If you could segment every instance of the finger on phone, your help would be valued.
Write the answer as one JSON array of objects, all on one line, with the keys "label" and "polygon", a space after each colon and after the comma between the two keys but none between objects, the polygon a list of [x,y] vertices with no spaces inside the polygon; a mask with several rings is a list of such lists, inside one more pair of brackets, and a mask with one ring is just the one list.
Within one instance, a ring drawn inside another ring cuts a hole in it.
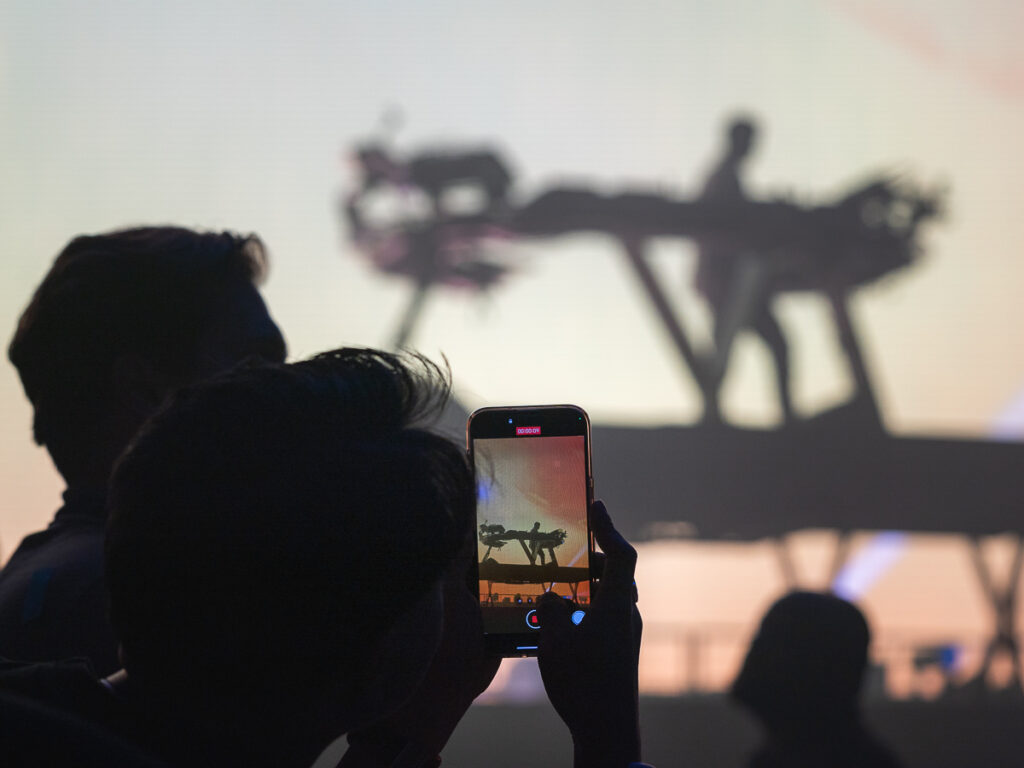
[{"label": "finger on phone", "polygon": [[590,509],[591,525],[596,539],[606,556],[601,588],[602,594],[616,593],[631,597],[634,593],[634,575],[637,556],[636,550],[615,530],[603,501],[597,500],[592,505]]},{"label": "finger on phone", "polygon": [[552,592],[548,592],[540,596],[537,602],[537,610],[541,625],[541,632],[542,642],[545,637],[554,638],[560,637],[570,630],[571,625],[570,608],[566,600]]},{"label": "finger on phone", "polygon": [[593,551],[590,555],[590,567],[594,578],[598,579],[602,579],[607,558],[602,552]]}]

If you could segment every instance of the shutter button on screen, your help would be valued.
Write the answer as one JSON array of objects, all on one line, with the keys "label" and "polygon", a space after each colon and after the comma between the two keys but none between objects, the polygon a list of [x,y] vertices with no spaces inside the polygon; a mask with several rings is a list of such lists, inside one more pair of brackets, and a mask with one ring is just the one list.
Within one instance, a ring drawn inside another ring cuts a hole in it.
[{"label": "shutter button on screen", "polygon": [[540,623],[539,618],[536,610],[530,610],[526,615],[525,619],[528,627],[535,630],[540,628]]}]

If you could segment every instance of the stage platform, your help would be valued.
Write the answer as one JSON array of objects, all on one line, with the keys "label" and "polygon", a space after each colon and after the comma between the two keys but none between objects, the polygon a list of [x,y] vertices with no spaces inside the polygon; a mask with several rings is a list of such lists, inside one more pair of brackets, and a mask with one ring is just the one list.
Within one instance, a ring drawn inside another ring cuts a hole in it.
[{"label": "stage platform", "polygon": [[593,429],[593,462],[596,496],[607,502],[617,526],[630,539],[643,540],[683,534],[702,539],[760,539],[805,529],[890,530],[964,534],[974,536],[1024,532],[1024,443],[895,436],[876,430],[822,420],[788,429],[768,430],[691,426],[645,428],[596,425]]}]

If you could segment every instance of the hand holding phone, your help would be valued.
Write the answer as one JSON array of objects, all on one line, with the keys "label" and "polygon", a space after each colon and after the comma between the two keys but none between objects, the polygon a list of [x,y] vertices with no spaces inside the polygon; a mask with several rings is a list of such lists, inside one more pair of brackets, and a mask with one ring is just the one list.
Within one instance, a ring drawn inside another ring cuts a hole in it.
[{"label": "hand holding phone", "polygon": [[572,734],[577,765],[596,766],[625,766],[640,759],[638,712],[638,661],[643,623],[636,605],[637,596],[634,575],[637,552],[615,529],[602,501],[592,503],[590,518],[593,532],[605,556],[604,573],[595,591],[588,614],[577,625],[572,618],[572,607],[556,596],[544,596],[539,607],[542,625],[538,660],[543,681],[550,700]]}]

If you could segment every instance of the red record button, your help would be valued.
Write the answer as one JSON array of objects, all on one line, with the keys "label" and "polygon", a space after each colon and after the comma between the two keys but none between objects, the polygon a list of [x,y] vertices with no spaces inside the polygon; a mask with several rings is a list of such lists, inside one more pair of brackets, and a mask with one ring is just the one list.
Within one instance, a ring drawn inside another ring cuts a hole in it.
[{"label": "red record button", "polygon": [[532,629],[540,629],[540,623],[539,618],[536,610],[530,610],[526,615],[525,619],[528,627]]}]

